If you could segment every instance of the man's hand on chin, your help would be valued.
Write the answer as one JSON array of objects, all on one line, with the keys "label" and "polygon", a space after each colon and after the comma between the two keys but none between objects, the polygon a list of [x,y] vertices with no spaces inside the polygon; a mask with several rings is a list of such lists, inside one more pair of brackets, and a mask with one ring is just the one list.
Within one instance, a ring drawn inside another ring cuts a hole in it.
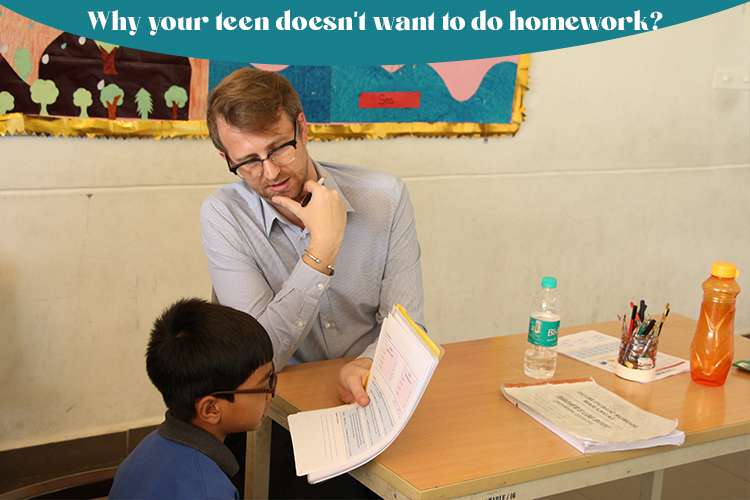
[{"label": "man's hand on chin", "polygon": [[369,399],[365,390],[365,385],[367,381],[372,363],[372,359],[368,358],[359,358],[348,363],[343,366],[340,371],[338,389],[340,399],[345,403],[350,403],[355,402],[361,406],[367,406]]}]

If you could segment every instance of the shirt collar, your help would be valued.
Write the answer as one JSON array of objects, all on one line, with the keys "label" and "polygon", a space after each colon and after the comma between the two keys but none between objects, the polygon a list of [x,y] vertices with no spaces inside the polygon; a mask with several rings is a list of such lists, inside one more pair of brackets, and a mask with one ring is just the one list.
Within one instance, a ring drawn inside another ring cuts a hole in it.
[{"label": "shirt collar", "polygon": [[232,452],[220,441],[208,432],[191,424],[178,419],[174,417],[167,412],[165,420],[158,428],[158,433],[163,437],[172,441],[180,443],[195,449],[212,459],[222,470],[227,476],[232,477],[239,471],[239,466]]},{"label": "shirt collar", "polygon": [[[265,199],[259,196],[261,203],[263,218],[264,218],[265,232],[266,236],[269,237],[273,224],[274,220],[278,220],[282,223],[291,224],[287,219],[280,214],[272,204]],[[325,187],[338,191],[345,207],[347,213],[355,211],[344,194],[339,187],[333,175],[319,163],[312,159],[315,168],[318,174],[318,178],[325,177]]]}]

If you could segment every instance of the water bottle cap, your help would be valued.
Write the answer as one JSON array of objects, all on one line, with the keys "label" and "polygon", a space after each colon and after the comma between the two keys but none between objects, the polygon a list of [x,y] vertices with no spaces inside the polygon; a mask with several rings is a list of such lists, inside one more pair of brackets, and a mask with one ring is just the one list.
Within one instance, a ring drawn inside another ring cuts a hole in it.
[{"label": "water bottle cap", "polygon": [[711,272],[712,275],[721,278],[735,278],[739,276],[739,271],[733,263],[722,261],[716,261],[712,263]]},{"label": "water bottle cap", "polygon": [[551,276],[544,276],[542,279],[541,284],[542,288],[555,289],[557,286],[557,280],[555,277]]}]

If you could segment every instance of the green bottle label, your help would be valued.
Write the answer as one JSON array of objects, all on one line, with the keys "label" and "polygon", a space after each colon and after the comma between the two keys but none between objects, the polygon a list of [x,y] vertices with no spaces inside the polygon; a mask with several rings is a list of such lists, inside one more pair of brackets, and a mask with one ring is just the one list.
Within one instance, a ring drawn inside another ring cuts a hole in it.
[{"label": "green bottle label", "polygon": [[530,317],[528,333],[528,342],[535,345],[546,347],[552,347],[557,346],[558,332],[560,321],[545,321]]}]

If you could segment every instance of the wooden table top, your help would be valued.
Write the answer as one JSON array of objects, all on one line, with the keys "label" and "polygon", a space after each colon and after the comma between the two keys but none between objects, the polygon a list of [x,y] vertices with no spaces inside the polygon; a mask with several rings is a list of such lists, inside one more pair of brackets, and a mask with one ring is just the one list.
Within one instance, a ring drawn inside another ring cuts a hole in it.
[{"label": "wooden table top", "polygon": [[[553,433],[505,400],[500,392],[501,384],[532,381],[523,372],[524,334],[445,344],[446,351],[421,402],[403,432],[375,461],[420,491],[448,488],[456,495],[513,484],[659,452],[660,448],[588,455],[583,455]],[[679,418],[679,428],[686,433],[686,446],[750,433],[750,374],[732,367],[726,383],[720,387],[707,387],[691,382],[689,372],[646,384],[623,380],[610,373],[560,355],[554,379],[594,376],[597,382],[642,408],[667,418]],[[339,359],[288,367],[279,376],[277,404],[286,411],[319,409],[338,405],[336,382],[339,368],[346,360]],[[675,314],[666,321],[660,338],[659,351],[689,359],[689,348],[696,322]],[[619,337],[619,323],[614,321],[561,329],[561,335],[592,329]],[[750,341],[738,336],[735,342],[735,359],[750,359]]]}]

